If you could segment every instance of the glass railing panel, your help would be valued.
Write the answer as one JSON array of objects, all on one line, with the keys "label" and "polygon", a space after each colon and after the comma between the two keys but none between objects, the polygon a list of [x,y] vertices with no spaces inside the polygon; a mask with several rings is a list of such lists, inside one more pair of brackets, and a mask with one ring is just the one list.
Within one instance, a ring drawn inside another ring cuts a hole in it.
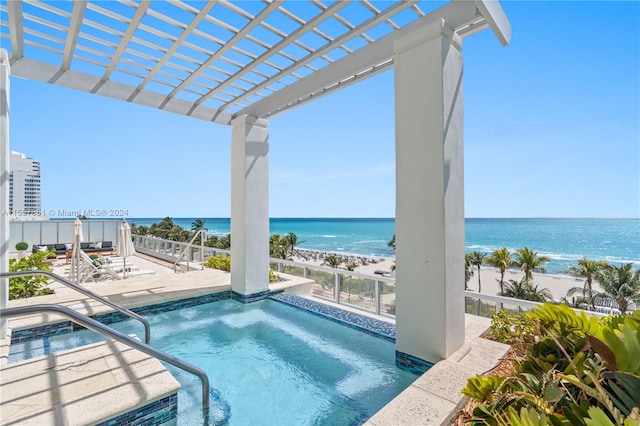
[{"label": "glass railing panel", "polygon": [[308,270],[308,278],[313,280],[315,282],[313,286],[313,294],[324,297],[334,299],[335,279],[334,274],[328,272],[313,270]]},{"label": "glass railing panel", "polygon": [[290,265],[283,265],[282,272],[290,275],[302,277],[304,276],[304,268],[302,267]]},{"label": "glass railing panel", "polygon": [[483,301],[477,298],[466,296],[465,299],[465,313],[471,314],[487,318],[491,318],[496,312],[496,303],[488,301]]},{"label": "glass railing panel", "polygon": [[395,316],[396,310],[396,287],[394,283],[379,282],[380,304],[380,315]]},{"label": "glass railing panel", "polygon": [[64,241],[59,241],[58,230],[57,223],[53,222],[48,223],[43,221],[41,224],[41,239],[44,244],[49,244],[61,242],[72,242],[72,234],[66,235],[62,235],[59,237],[66,240]]},{"label": "glass railing panel", "polygon": [[104,223],[101,221],[84,221],[83,224],[83,230],[87,228],[84,227],[85,224],[88,224],[89,232],[84,234],[85,241],[91,242],[104,241]]},{"label": "glass railing panel", "polygon": [[[25,225],[23,229],[23,235],[24,241],[29,243],[30,249],[33,244],[41,244],[41,233],[40,222],[33,222]],[[15,249],[15,245],[9,249],[11,250]]]},{"label": "glass railing panel", "polygon": [[341,274],[340,297],[340,302],[354,306],[374,312],[376,311],[375,288],[375,280],[369,279],[357,278],[347,274]]}]

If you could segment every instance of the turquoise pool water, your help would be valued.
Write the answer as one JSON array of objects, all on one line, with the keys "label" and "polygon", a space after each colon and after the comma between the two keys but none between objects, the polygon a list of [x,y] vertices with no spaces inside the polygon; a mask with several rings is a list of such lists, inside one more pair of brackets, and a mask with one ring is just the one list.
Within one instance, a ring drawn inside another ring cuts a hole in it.
[{"label": "turquoise pool water", "polygon": [[[153,346],[200,367],[210,376],[211,412],[208,424],[250,425],[358,425],[363,423],[416,379],[416,375],[395,367],[395,348],[393,343],[272,300],[245,304],[230,300],[216,302],[150,316]],[[87,330],[12,345],[10,362],[103,340],[100,335]],[[178,398],[178,425],[202,424],[199,379],[190,374],[166,365],[182,385]],[[110,325],[124,333],[140,333],[139,322],[126,321]]]}]

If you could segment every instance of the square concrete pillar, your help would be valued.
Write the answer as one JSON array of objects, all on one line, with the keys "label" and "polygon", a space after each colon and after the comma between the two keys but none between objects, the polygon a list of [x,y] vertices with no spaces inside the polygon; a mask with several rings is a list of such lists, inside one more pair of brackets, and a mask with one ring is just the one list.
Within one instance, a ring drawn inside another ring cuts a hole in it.
[{"label": "square concrete pillar", "polygon": [[242,116],[232,120],[231,173],[231,283],[234,297],[243,301],[251,301],[266,297],[268,293],[269,277],[269,228],[268,189],[269,185],[268,172],[268,157],[269,149],[267,121],[249,116]]},{"label": "square concrete pillar", "polygon": [[[9,158],[10,154],[9,143],[9,90],[10,86],[9,82],[10,68],[7,51],[4,49],[0,49],[0,272],[9,272],[9,255],[10,249],[9,245],[10,237],[9,232],[10,228],[9,223]],[[0,278],[0,309],[8,308],[9,282],[9,278]],[[0,318],[0,338],[5,338],[8,330],[8,321],[4,318]]]},{"label": "square concrete pillar", "polygon": [[395,45],[396,167],[396,272],[397,294],[396,325],[396,346],[398,363],[411,367],[425,367],[449,356],[464,343],[464,230],[463,149],[463,65],[461,53],[461,40],[443,20],[438,20],[397,41]]}]

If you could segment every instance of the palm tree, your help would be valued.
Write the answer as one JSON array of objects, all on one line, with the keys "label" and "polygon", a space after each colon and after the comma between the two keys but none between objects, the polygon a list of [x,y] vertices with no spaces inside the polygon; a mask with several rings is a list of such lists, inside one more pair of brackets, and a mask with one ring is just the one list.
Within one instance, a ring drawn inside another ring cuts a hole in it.
[{"label": "palm tree", "polygon": [[618,305],[618,309],[624,314],[628,310],[631,303],[640,304],[640,270],[634,270],[632,262],[621,266],[605,265],[596,274],[595,278],[604,292],[597,296],[603,296],[615,301]]},{"label": "palm tree", "polygon": [[470,258],[471,253],[467,253],[466,255],[465,253],[465,290],[468,290],[468,282],[474,274],[472,270],[471,271],[471,266],[472,266]]},{"label": "palm tree", "polygon": [[571,265],[567,267],[568,273],[572,276],[585,279],[583,287],[574,287],[568,290],[567,297],[571,297],[577,294],[581,294],[582,298],[586,303],[590,305],[591,309],[595,311],[595,296],[593,290],[593,280],[600,269],[607,265],[607,261],[596,261],[588,259],[585,257],[578,261],[578,266]]},{"label": "palm tree", "polygon": [[546,270],[542,264],[551,260],[548,256],[539,256],[537,252],[526,247],[516,249],[514,264],[520,268],[525,273],[525,280],[528,282],[533,281],[532,272],[541,272],[546,273]]},{"label": "palm tree", "polygon": [[[392,238],[387,244],[387,246],[391,248],[395,251],[396,249],[396,235],[395,232]],[[396,264],[394,260],[394,263],[389,270],[394,271],[396,270]]]},{"label": "palm tree", "polygon": [[332,254],[325,257],[323,262],[322,265],[325,265],[335,269],[337,269],[341,263],[337,256],[336,256]]},{"label": "palm tree", "polygon": [[269,249],[270,257],[281,259],[286,259],[286,248],[284,242],[279,233],[275,233],[270,236],[269,243]]},{"label": "palm tree", "polygon": [[196,231],[200,229],[204,229],[204,226],[206,222],[206,220],[204,220],[197,218],[192,223],[191,230],[195,232]]},{"label": "palm tree", "polygon": [[499,269],[501,274],[500,283],[500,293],[504,293],[504,275],[506,270],[513,265],[513,261],[510,251],[505,247],[500,248],[502,249],[497,249],[492,252],[490,256],[486,259],[486,263],[490,265]]},{"label": "palm tree", "polygon": [[166,239],[173,240],[171,241],[185,242],[189,241],[192,236],[189,231],[185,229],[178,225],[173,225],[173,227],[169,230],[168,235]]},{"label": "palm tree", "polygon": [[131,224],[132,232],[132,234],[147,236],[149,233],[149,228],[148,226]]},{"label": "palm tree", "polygon": [[[195,219],[192,223],[191,227],[191,231],[194,233],[199,231],[205,229],[204,226],[206,222],[206,220],[199,219]],[[194,242],[194,244],[200,244],[202,236],[202,233],[200,233]]]},{"label": "palm tree", "polygon": [[387,244],[387,246],[391,248],[395,251],[396,249],[396,235],[395,232],[392,238]]},{"label": "palm tree", "polygon": [[478,282],[479,286],[478,288],[478,292],[481,293],[481,288],[480,269],[482,264],[484,264],[487,259],[487,254],[475,251],[468,254],[469,258],[469,262],[471,266],[476,266],[478,271]]},{"label": "palm tree", "polygon": [[295,246],[304,243],[304,241],[298,241],[297,235],[293,232],[289,232],[288,234],[284,236],[281,240],[285,247],[285,251],[287,258],[292,259]]},{"label": "palm tree", "polygon": [[152,224],[149,229],[149,234],[155,237],[163,239],[170,239],[169,235],[171,232],[175,225],[171,217],[165,217],[161,222]]},{"label": "palm tree", "polygon": [[502,296],[538,302],[544,302],[552,299],[552,296],[548,289],[539,289],[537,285],[533,286],[524,276],[523,279],[519,281],[511,280],[505,285],[505,291],[499,295]]}]

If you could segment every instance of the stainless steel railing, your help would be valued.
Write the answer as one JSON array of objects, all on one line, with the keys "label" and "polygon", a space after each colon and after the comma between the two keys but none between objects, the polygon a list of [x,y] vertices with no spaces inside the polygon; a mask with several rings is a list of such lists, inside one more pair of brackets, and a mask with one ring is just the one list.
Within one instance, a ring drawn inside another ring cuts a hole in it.
[{"label": "stainless steel railing", "polygon": [[105,325],[91,318],[81,314],[69,308],[62,306],[50,304],[42,304],[20,307],[8,308],[0,310],[0,316],[5,317],[16,317],[34,313],[39,313],[48,311],[57,313],[84,327],[113,339],[153,357],[198,376],[202,384],[202,409],[205,422],[208,418],[209,406],[209,380],[207,374],[201,369],[191,364],[181,360],[167,353],[154,348],[144,343]]},{"label": "stainless steel railing", "polygon": [[87,296],[97,300],[125,315],[143,323],[145,330],[145,343],[149,343],[151,338],[150,323],[145,318],[115,302],[109,300],[75,283],[49,271],[35,270],[30,271],[8,272],[0,273],[0,278],[16,278],[35,275],[47,276],[62,284]]},{"label": "stainless steel railing", "polygon": [[[187,244],[177,258],[173,265],[174,272],[178,272],[178,265],[180,261],[181,261],[185,254],[191,247],[198,236],[202,233],[203,229],[199,228],[194,234],[192,238]],[[189,260],[190,256],[187,256],[186,263],[187,261],[187,270],[189,270]],[[201,259],[201,262],[205,260]],[[202,264],[200,268],[203,268]]]}]

